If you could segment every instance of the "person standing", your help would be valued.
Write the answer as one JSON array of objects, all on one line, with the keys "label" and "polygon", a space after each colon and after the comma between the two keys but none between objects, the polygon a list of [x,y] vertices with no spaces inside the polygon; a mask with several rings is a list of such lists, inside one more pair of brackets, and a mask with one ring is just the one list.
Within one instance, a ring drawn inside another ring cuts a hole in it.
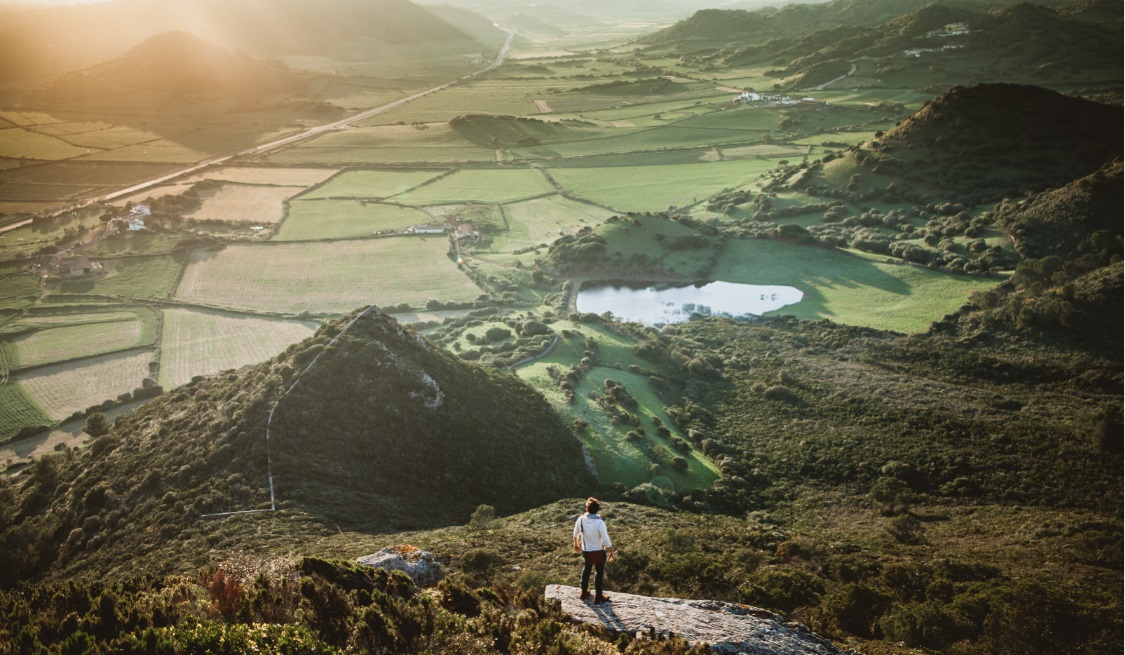
[{"label": "person standing", "polygon": [[615,558],[615,550],[609,537],[605,522],[598,514],[600,510],[600,502],[591,496],[586,502],[585,507],[586,512],[576,520],[573,532],[573,543],[575,552],[583,554],[584,564],[581,579],[581,600],[589,599],[589,579],[592,568],[595,572],[595,589],[594,604],[610,602],[610,598],[603,594],[603,586],[605,562]]}]

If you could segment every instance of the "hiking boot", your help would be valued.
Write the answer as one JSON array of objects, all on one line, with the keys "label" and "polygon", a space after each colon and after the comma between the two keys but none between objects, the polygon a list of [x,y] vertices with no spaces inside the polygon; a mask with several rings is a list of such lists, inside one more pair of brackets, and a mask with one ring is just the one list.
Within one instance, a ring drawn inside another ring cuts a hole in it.
[{"label": "hiking boot", "polygon": [[612,602],[609,596],[601,595],[597,595],[594,600],[594,604],[599,604]]},{"label": "hiking boot", "polygon": [[579,596],[580,600],[587,600],[591,597],[590,592],[586,590],[582,590]]}]

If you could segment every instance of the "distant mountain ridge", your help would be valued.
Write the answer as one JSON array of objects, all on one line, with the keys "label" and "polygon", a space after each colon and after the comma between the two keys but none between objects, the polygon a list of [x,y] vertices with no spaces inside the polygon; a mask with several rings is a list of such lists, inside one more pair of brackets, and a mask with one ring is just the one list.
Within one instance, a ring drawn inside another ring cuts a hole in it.
[{"label": "distant mountain ridge", "polygon": [[115,97],[123,97],[123,102],[135,102],[138,94],[150,97],[158,103],[174,99],[184,101],[219,98],[224,102],[257,102],[274,95],[300,95],[306,86],[301,76],[280,62],[255,59],[244,52],[230,52],[185,32],[173,31],[152,37],[117,58],[90,68],[65,75],[43,88],[36,97],[51,104],[64,103],[71,106],[102,102]]},{"label": "distant mountain ridge", "polygon": [[[183,30],[224,48],[237,48],[259,57],[298,55],[345,56],[370,49],[373,43],[389,47],[431,43],[445,47],[460,44],[465,52],[479,52],[495,45],[478,42],[479,30],[474,24],[467,32],[434,12],[405,0],[328,0],[312,3],[295,0],[115,0],[108,2],[67,7],[38,8],[0,7],[0,85],[40,79],[88,67],[117,57],[153,35]],[[494,28],[497,45],[504,34]]]},{"label": "distant mountain ridge", "polygon": [[1042,84],[1066,80],[1085,71],[1104,71],[1101,76],[1112,77],[1122,58],[1122,6],[1117,6],[1116,20],[1105,20],[1113,9],[1100,3],[1068,7],[1066,12],[1024,2],[985,12],[976,4],[951,1],[855,4],[854,0],[835,0],[827,4],[790,7],[776,11],[707,10],[639,41],[652,46],[681,51],[684,62],[705,70],[754,65],[775,65],[774,76],[789,78],[788,87],[805,90],[837,79],[841,85],[885,85],[940,89],[956,84],[1005,81]]}]

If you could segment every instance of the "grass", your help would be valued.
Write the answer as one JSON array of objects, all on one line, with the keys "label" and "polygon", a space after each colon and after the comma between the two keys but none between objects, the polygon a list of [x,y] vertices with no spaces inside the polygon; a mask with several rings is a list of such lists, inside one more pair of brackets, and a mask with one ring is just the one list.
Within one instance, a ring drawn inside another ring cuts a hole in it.
[{"label": "grass", "polygon": [[230,246],[222,250],[196,253],[186,271],[176,294],[177,299],[219,307],[276,312],[305,312],[342,313],[371,304],[425,303],[428,299],[464,302],[473,300],[482,293],[447,256],[449,243],[445,237],[400,237],[402,238],[308,244],[248,245]]},{"label": "grass", "polygon": [[[655,416],[672,429],[672,435],[683,438],[663,410],[663,404],[653,391],[645,377],[619,368],[633,363],[649,365],[632,354],[632,341],[601,327],[566,322],[554,324],[555,330],[570,329],[581,333],[583,338],[564,339],[550,356],[518,370],[518,375],[542,393],[561,415],[586,421],[589,426],[577,435],[589,449],[603,483],[619,482],[631,487],[650,482],[681,491],[709,486],[719,476],[716,467],[695,450],[683,455],[688,461],[687,471],[679,472],[671,468],[671,457],[681,454],[673,449],[670,440],[659,436],[651,417]],[[646,433],[645,438],[634,443],[626,439],[625,434],[637,426],[613,424],[605,410],[587,397],[593,391],[603,392],[607,378],[620,382],[638,403],[637,414]],[[613,362],[614,366],[594,366],[575,388],[575,403],[569,405],[546,370],[552,365],[564,370],[581,358],[585,337],[595,338],[599,345],[599,359],[603,362]],[[658,471],[651,470],[654,463],[662,463]]]},{"label": "grass", "polygon": [[19,383],[10,380],[0,385],[0,441],[6,440],[17,434],[24,427],[47,424],[51,422],[51,418],[44,413],[28,395]]},{"label": "grass", "polygon": [[67,159],[81,156],[91,153],[90,149],[73,145],[55,137],[43,134],[27,129],[13,127],[5,129],[0,129],[0,156],[18,158],[24,156],[31,156],[37,159],[48,160],[56,160]]},{"label": "grass", "polygon": [[114,352],[152,344],[155,337],[155,316],[149,310],[139,309],[135,312],[111,312],[104,316],[97,314],[73,314],[65,316],[71,320],[69,325],[42,328],[15,338],[10,342],[16,356],[9,363],[12,369],[31,367],[61,362],[77,358]]},{"label": "grass", "polygon": [[332,168],[260,167],[225,166],[213,169],[209,169],[188,179],[194,181],[206,179],[242,184],[267,186],[307,187],[322,183],[337,173],[337,169]]},{"label": "grass", "polygon": [[104,262],[111,271],[106,276],[79,281],[63,282],[58,289],[63,293],[110,295],[141,299],[160,299],[168,297],[183,265],[180,258],[176,256],[154,256],[112,260]]},{"label": "grass", "polygon": [[495,239],[493,249],[500,251],[508,251],[550,243],[563,234],[572,234],[583,226],[599,224],[613,214],[601,208],[572,201],[556,194],[549,196],[506,205],[502,208],[507,218],[508,229],[506,233]]},{"label": "grass", "polygon": [[777,312],[808,320],[829,319],[838,323],[911,333],[924,332],[929,326],[967,301],[971,293],[990,289],[998,285],[998,280],[939,272],[907,264],[872,261],[838,251],[795,245],[773,240],[728,241],[714,272],[714,279],[752,284],[793,286],[804,293],[802,301]]},{"label": "grass", "polygon": [[528,169],[512,170],[463,170],[433,183],[398,196],[396,200],[406,204],[419,205],[437,205],[470,202],[499,203],[519,201],[554,193],[553,189],[539,171]]},{"label": "grass", "polygon": [[30,306],[39,296],[38,278],[32,274],[17,274],[0,277],[0,310],[21,310]]},{"label": "grass", "polygon": [[149,372],[149,364],[153,359],[153,353],[147,349],[128,353],[105,355],[78,363],[48,366],[23,375],[13,377],[24,389],[28,396],[54,421],[62,420],[72,414],[139,387]]},{"label": "grass", "polygon": [[317,323],[294,321],[176,308],[164,310],[163,336],[161,342],[161,365],[159,382],[167,389],[187,383],[196,375],[210,375],[220,371],[260,362],[275,355],[289,345],[311,336],[316,331]]},{"label": "grass", "polygon": [[565,188],[578,195],[610,206],[622,211],[663,211],[671,205],[682,206],[704,199],[727,188],[739,187],[774,167],[774,161],[747,160],[727,162],[711,162],[681,165],[592,168],[550,168],[551,176]]},{"label": "grass", "polygon": [[381,199],[403,193],[439,176],[443,171],[425,170],[358,170],[341,172],[322,186],[301,196],[301,200],[337,198],[358,198]]},{"label": "grass", "polygon": [[211,219],[245,224],[266,225],[281,221],[284,216],[284,202],[300,191],[295,187],[255,186],[240,184],[226,184],[214,191],[201,193],[202,207],[184,217],[199,220]]},{"label": "grass", "polygon": [[328,240],[367,236],[380,231],[398,231],[413,225],[431,222],[430,216],[420,210],[396,205],[349,200],[298,200],[290,203],[288,215],[273,241],[286,241]]}]

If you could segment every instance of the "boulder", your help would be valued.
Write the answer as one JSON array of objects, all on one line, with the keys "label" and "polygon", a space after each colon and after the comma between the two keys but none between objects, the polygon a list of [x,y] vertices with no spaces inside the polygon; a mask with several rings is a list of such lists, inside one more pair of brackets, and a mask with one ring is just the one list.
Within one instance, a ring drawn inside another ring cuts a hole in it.
[{"label": "boulder", "polygon": [[769,611],[744,605],[716,601],[650,597],[621,593],[607,593],[611,602],[596,605],[579,599],[579,588],[563,585],[548,585],[545,592],[546,598],[557,602],[575,621],[602,626],[615,633],[628,633],[638,638],[679,636],[692,645],[708,644],[713,652],[723,655],[847,655],[825,639],[811,632],[799,624],[786,622],[784,618]]},{"label": "boulder", "polygon": [[385,548],[374,554],[358,558],[357,561],[361,564],[391,571],[401,571],[409,575],[417,587],[426,587],[434,585],[444,577],[444,572],[440,563],[436,562],[430,553],[410,545],[399,545]]}]

